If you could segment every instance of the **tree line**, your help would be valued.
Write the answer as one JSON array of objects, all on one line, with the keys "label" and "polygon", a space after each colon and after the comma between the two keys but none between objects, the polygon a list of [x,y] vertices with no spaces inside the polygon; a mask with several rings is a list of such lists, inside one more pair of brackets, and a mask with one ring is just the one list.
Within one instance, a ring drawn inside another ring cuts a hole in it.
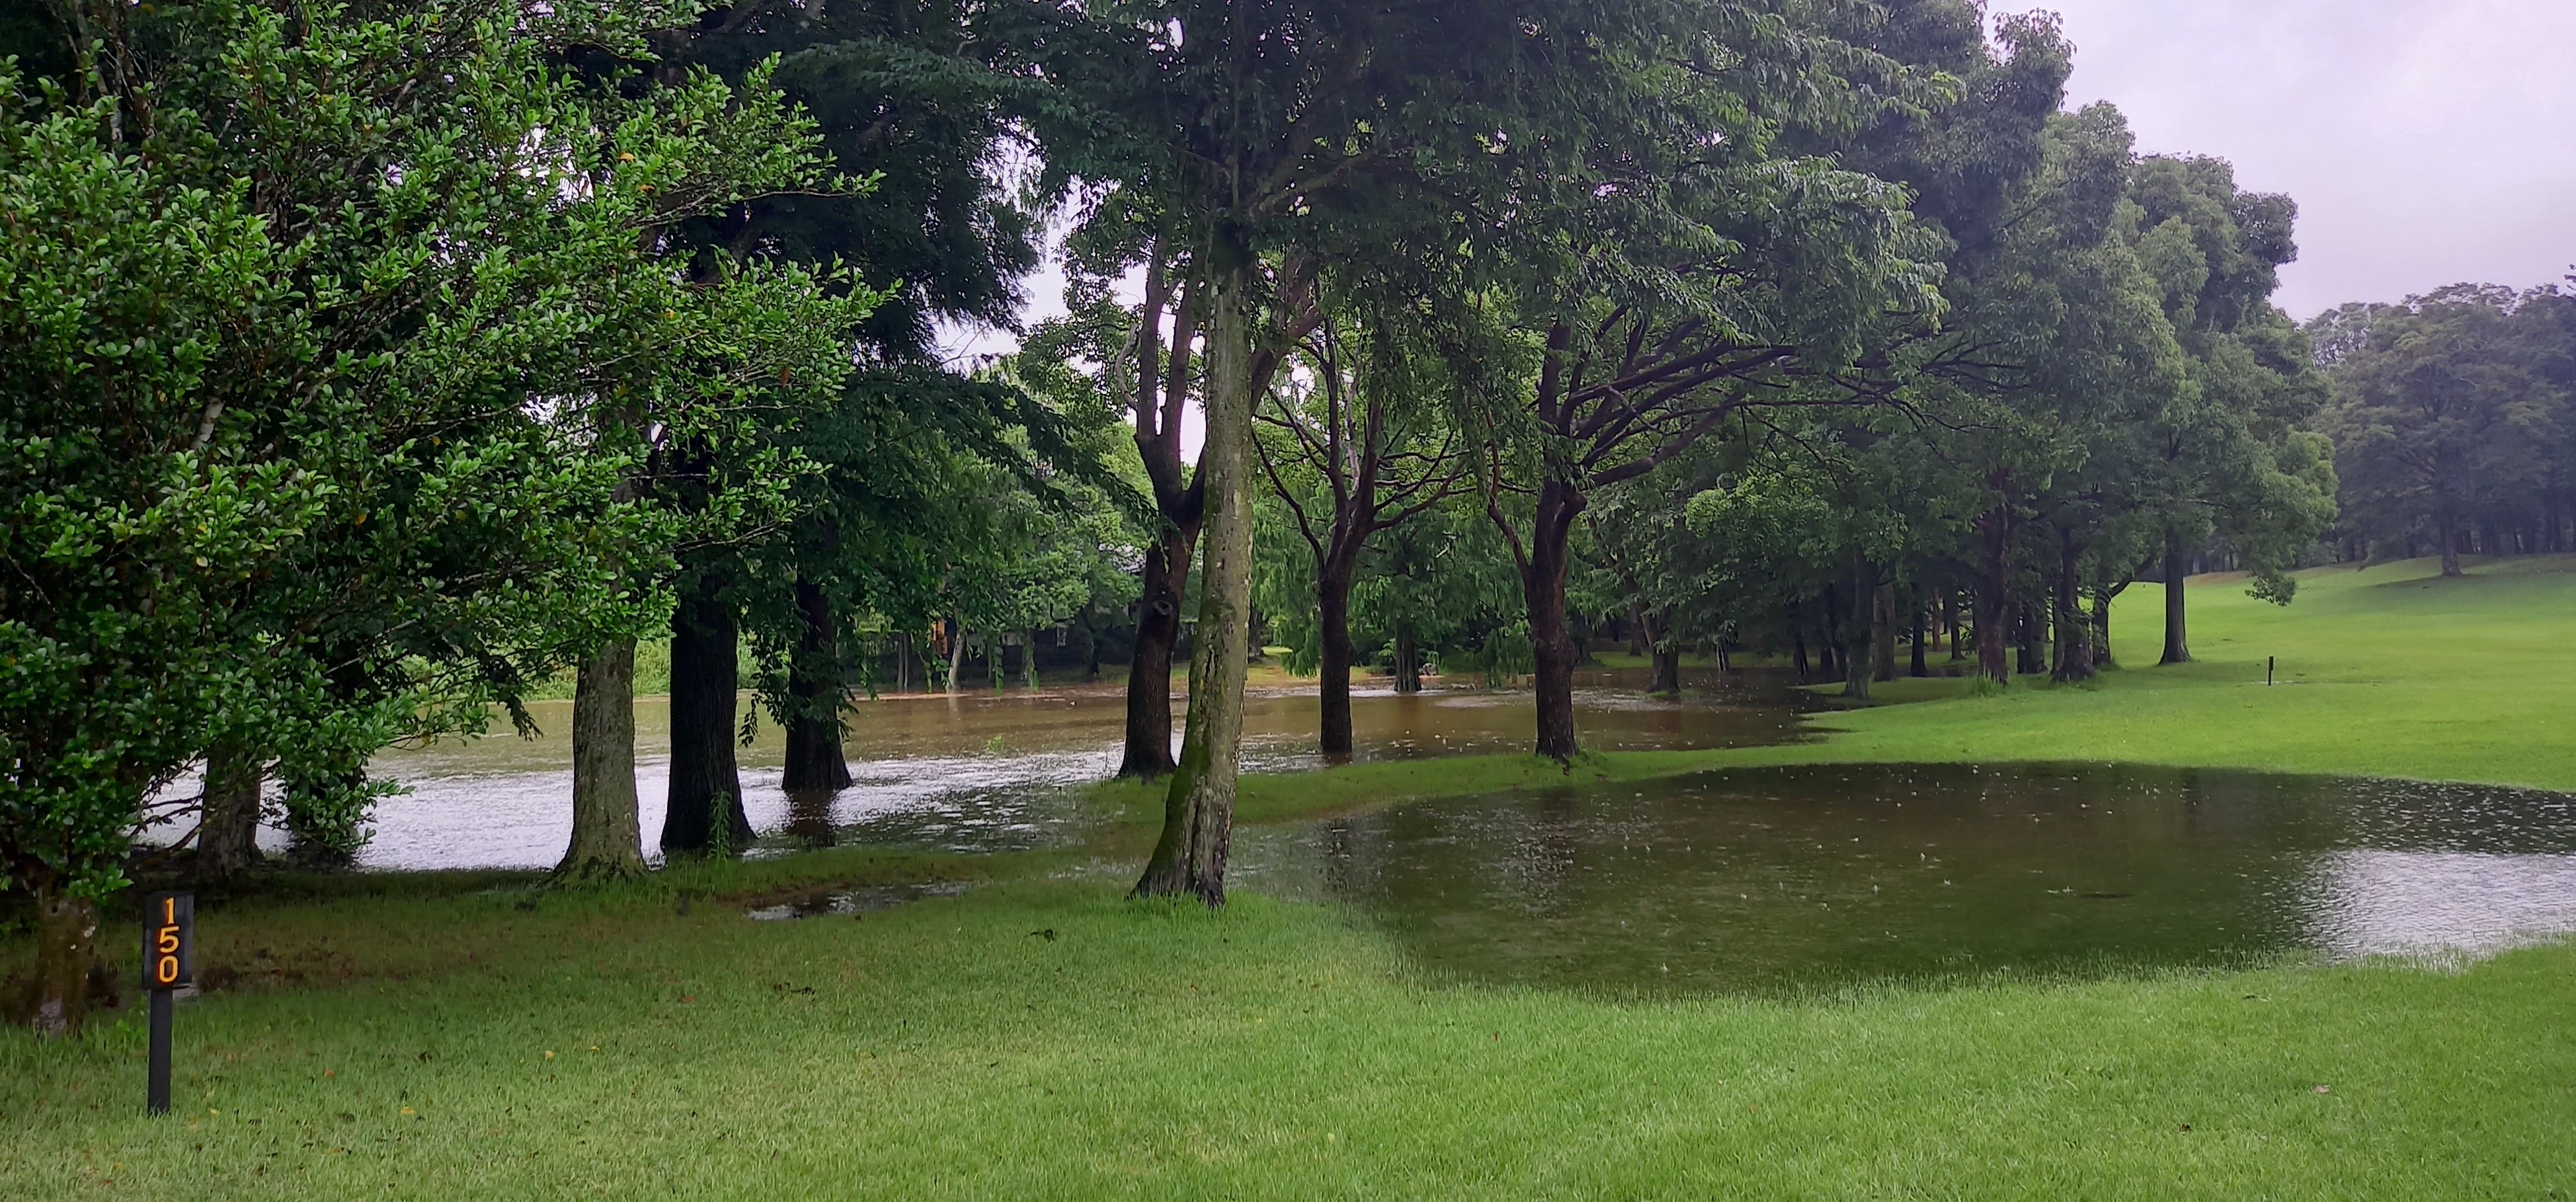
[{"label": "tree line", "polygon": [[[662,849],[721,855],[752,838],[735,761],[744,697],[787,731],[787,788],[840,788],[852,697],[912,674],[956,688],[978,649],[999,685],[1007,635],[1032,681],[1040,629],[1129,643],[1123,773],[1163,782],[1165,827],[1134,891],[1222,901],[1247,657],[1273,637],[1321,681],[1323,749],[1350,750],[1350,679],[1372,661],[1410,690],[1430,663],[1531,679],[1539,754],[1580,755],[1572,674],[1598,636],[1629,637],[1674,689],[1682,649],[1777,651],[1862,693],[1941,638],[1999,685],[2032,671],[2080,681],[2106,661],[2109,601],[2141,578],[2168,590],[2167,661],[2189,658],[2181,575],[2219,551],[2280,602],[2323,539],[2558,546],[2563,455],[2517,458],[2505,434],[2537,403],[2494,364],[2564,387],[2566,307],[2557,294],[2440,296],[2294,324],[2269,298],[2294,249],[2290,200],[2241,190],[2223,161],[2138,154],[2116,109],[2063,107],[2073,49],[2049,15],[1990,17],[1971,0],[1675,0],[1332,3],[743,0],[704,8],[510,0],[402,0],[359,6],[52,0],[0,24],[0,380],[10,410],[0,429],[0,884],[33,895],[43,955],[32,1005],[40,1027],[76,1025],[99,914],[148,828],[183,830],[203,874],[240,871],[264,816],[326,854],[360,839],[378,749],[484,726],[569,675],[575,767],[565,882],[643,872],[633,768],[636,643],[668,637],[673,752]],[[999,361],[962,369],[939,359],[942,322],[1014,323],[1050,219],[1068,278],[1068,309]],[[2436,343],[2495,422],[2404,412]],[[1178,755],[1170,678],[1187,651]],[[201,765],[198,795],[157,801]]]}]

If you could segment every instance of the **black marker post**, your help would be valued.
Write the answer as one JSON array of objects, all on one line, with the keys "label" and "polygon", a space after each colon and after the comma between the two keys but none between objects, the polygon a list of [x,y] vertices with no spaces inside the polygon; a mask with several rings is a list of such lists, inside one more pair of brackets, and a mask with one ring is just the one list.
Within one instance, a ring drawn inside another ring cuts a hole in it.
[{"label": "black marker post", "polygon": [[193,895],[184,893],[159,893],[148,896],[143,926],[143,986],[147,993],[149,1009],[149,1044],[147,1078],[147,1114],[166,1114],[170,1107],[171,1025],[174,990],[193,980]]}]

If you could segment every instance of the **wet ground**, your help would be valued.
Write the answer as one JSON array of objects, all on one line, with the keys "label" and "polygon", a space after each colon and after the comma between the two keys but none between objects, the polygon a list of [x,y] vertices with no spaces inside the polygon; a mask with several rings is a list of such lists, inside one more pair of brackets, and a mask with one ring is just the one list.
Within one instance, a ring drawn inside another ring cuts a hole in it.
[{"label": "wet ground", "polygon": [[[1443,977],[1621,993],[1771,992],[1875,981],[2062,974],[2386,955],[2454,961],[2576,931],[2576,796],[2484,787],[2096,765],[1901,765],[1745,770],[1658,781],[1455,798],[1318,822],[1237,828],[1233,880],[1248,888],[1350,905]],[[979,852],[1067,843],[1093,822],[1078,792],[1116,766],[1123,701],[1117,689],[892,698],[858,705],[847,745],[857,784],[835,796],[783,796],[774,728],[742,750],[747,806],[768,850],[822,839]],[[381,806],[363,867],[545,867],[558,858],[568,831],[568,704],[534,706],[544,738],[498,737],[382,756],[377,769],[414,790]],[[1593,673],[1577,696],[1584,743],[1598,749],[1738,747],[1799,738],[1799,696],[1779,676],[1690,675],[1682,699],[1644,698],[1642,673]],[[1411,696],[1362,689],[1353,701],[1361,760],[1520,751],[1528,746],[1533,717],[1527,693],[1457,687]],[[1257,691],[1247,702],[1245,761],[1255,770],[1316,767],[1316,699],[1305,691]],[[639,785],[648,851],[659,835],[668,728],[659,702],[639,704]],[[879,889],[820,893],[758,914],[776,919],[857,912],[940,892]]]}]

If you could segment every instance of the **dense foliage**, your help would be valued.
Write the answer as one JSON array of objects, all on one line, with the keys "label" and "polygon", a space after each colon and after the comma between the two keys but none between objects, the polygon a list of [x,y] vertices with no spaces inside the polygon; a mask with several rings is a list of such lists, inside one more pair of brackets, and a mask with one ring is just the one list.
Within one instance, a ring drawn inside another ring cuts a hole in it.
[{"label": "dense foliage", "polygon": [[[199,871],[239,870],[265,817],[325,853],[363,839],[371,753],[399,740],[475,731],[534,691],[575,681],[573,829],[563,879],[642,873],[634,778],[635,642],[669,637],[673,756],[663,849],[713,855],[743,846],[740,692],[788,732],[787,789],[843,788],[842,726],[867,690],[1025,686],[1128,664],[1124,774],[1169,778],[1164,835],[1136,889],[1222,900],[1247,659],[1273,641],[1320,681],[1322,750],[1350,752],[1352,680],[1377,668],[1408,692],[1430,671],[1537,688],[1537,751],[1576,757],[1575,667],[1624,643],[1674,692],[1686,650],[1842,682],[1853,695],[1903,671],[2083,680],[2108,663],[2109,600],[2141,580],[2168,588],[2164,660],[2189,659],[2181,578],[2220,565],[2288,604],[2291,568],[2323,557],[2561,549],[2576,529],[2576,300],[2469,285],[2295,323],[2271,302],[2297,211],[2212,158],[2139,156],[2116,108],[2065,109],[2074,50],[2048,15],[1991,17],[1973,0],[1481,0],[1461,4],[740,0],[732,4],[415,0],[346,7],[218,0],[155,7],[61,0],[1,26],[0,314],[0,887],[32,891],[65,932],[122,880],[140,833],[194,824]],[[1021,290],[1051,236],[1070,284],[1063,318],[1020,330]],[[1012,329],[1018,352],[969,365],[940,357],[955,323]],[[1189,709],[1174,756],[1172,662],[1187,655]]]}]

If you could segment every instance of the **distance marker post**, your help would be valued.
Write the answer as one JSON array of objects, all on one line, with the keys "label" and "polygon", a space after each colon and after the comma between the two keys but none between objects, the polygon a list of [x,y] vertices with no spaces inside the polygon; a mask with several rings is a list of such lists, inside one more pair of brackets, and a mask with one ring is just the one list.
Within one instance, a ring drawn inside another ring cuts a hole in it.
[{"label": "distance marker post", "polygon": [[149,1045],[147,1079],[147,1114],[167,1114],[170,1104],[171,1025],[174,990],[193,981],[193,895],[185,893],[156,893],[147,897],[143,926],[142,982],[149,1004]]}]

